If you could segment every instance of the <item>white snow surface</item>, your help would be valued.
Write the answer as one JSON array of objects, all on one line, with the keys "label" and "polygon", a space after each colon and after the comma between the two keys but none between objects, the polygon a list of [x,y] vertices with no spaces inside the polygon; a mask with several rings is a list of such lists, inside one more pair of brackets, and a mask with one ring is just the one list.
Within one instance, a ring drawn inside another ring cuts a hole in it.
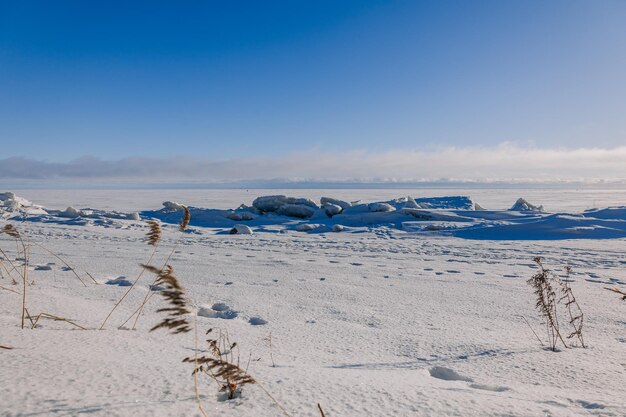
[{"label": "white snow surface", "polygon": [[[624,389],[626,382],[626,303],[603,287],[626,289],[626,207],[617,207],[570,214],[475,209],[475,202],[463,197],[416,199],[401,198],[383,202],[395,210],[371,213],[366,203],[341,207],[334,201],[323,201],[309,220],[262,212],[246,206],[233,210],[191,207],[191,227],[184,235],[178,231],[179,207],[133,213],[92,209],[55,210],[37,207],[7,192],[0,194],[0,227],[11,222],[31,245],[27,307],[31,316],[44,312],[69,319],[87,328],[81,331],[64,322],[41,319],[36,329],[20,329],[21,285],[13,285],[6,268],[0,276],[0,344],[14,349],[0,349],[0,416],[199,416],[190,366],[180,361],[194,352],[194,333],[173,336],[162,330],[149,331],[163,316],[155,311],[166,306],[156,290],[135,330],[117,329],[151,290],[152,278],[145,273],[102,330],[97,330],[109,311],[139,275],[153,248],[145,244],[146,218],[163,221],[163,238],[151,263],[161,266],[168,258],[194,306],[189,320],[197,321],[201,350],[206,328],[220,329],[237,343],[242,364],[292,416],[319,416],[318,402],[328,417],[361,416],[626,416]],[[577,347],[550,352],[540,345],[525,321],[545,340],[528,279],[536,271],[531,258],[540,255],[557,274],[564,276],[564,266],[573,267],[570,284],[584,312],[586,348]],[[200,379],[200,400],[210,416],[284,416],[258,385],[244,386],[241,398],[224,402],[214,382]],[[0,233],[3,265],[21,265],[13,238]],[[238,223],[255,231],[254,235],[227,234]],[[62,257],[84,281],[84,286],[63,262],[35,244],[42,245]],[[329,218],[323,207],[326,202],[343,210]],[[58,204],[73,207],[70,200]]]}]

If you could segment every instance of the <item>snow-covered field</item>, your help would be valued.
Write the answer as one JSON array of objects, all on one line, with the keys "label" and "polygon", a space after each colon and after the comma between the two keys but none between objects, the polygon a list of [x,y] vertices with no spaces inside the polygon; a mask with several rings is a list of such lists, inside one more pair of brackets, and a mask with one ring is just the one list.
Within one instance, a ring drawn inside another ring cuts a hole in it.
[{"label": "snow-covered field", "polygon": [[[101,330],[97,330],[108,313],[140,273],[153,248],[145,244],[146,218],[162,221],[163,239],[151,263],[160,266],[168,259],[194,304],[192,321],[197,321],[201,343],[207,328],[222,329],[237,345],[241,363],[260,384],[244,386],[241,398],[224,402],[214,382],[200,378],[200,398],[209,416],[284,416],[263,390],[267,390],[292,416],[319,416],[318,402],[327,416],[519,416],[626,415],[626,303],[604,287],[626,289],[626,209],[584,205],[568,214],[541,211],[522,200],[510,211],[464,197],[363,199],[363,203],[351,204],[352,196],[331,193],[338,201],[290,192],[316,201],[277,198],[253,201],[257,194],[216,205],[199,205],[174,196],[164,198],[192,205],[190,229],[181,237],[178,227],[182,212],[173,201],[162,207],[147,205],[160,191],[145,192],[126,210],[117,195],[99,195],[104,204],[85,209],[66,194],[48,194],[36,205],[14,194],[0,194],[0,226],[11,223],[31,244],[27,306],[31,316],[44,312],[70,319],[88,330],[75,329],[70,323],[41,319],[36,329],[20,329],[21,285],[12,285],[9,271],[2,270],[0,297],[0,345],[14,349],[0,349],[0,416],[199,416],[190,365],[180,362],[195,351],[194,333],[171,335],[163,330],[148,332],[162,317],[163,300],[149,288],[153,278],[146,273]],[[541,345],[529,327],[545,340],[545,330],[534,308],[535,298],[526,280],[537,271],[531,259],[542,256],[546,265],[564,277],[565,266],[572,266],[571,285],[584,313],[585,349],[578,347],[551,352]],[[13,237],[0,234],[4,265],[20,265]],[[133,332],[132,321],[118,329],[148,294],[154,294]],[[84,282],[84,286],[63,262],[35,244],[43,245],[69,263]],[[229,234],[235,225],[247,225],[254,234]]]}]

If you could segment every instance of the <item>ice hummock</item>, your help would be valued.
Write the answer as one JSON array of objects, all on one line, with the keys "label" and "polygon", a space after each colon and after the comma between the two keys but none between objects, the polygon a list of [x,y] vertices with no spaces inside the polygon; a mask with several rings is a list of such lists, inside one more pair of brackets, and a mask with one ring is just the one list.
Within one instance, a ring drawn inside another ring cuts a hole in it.
[{"label": "ice hummock", "polygon": [[[556,214],[546,213],[542,205],[534,205],[520,197],[509,210],[486,210],[467,196],[451,196],[414,198],[409,196],[384,201],[364,202],[350,202],[327,196],[321,198],[319,203],[305,197],[294,197],[282,195],[269,195],[255,198],[250,205],[242,204],[234,209],[215,209],[189,206],[192,228],[204,228],[207,232],[224,233],[251,234],[257,232],[280,232],[289,231],[320,234],[340,230],[351,233],[360,233],[375,228],[395,229],[400,232],[453,236],[468,239],[511,240],[594,239],[626,238],[626,208],[622,207],[589,210],[583,213],[574,214],[560,213]],[[134,222],[149,219],[157,219],[167,224],[176,225],[180,222],[183,204],[166,200],[161,209],[144,211],[140,213],[127,213],[69,206],[64,210],[53,210],[38,206],[10,192],[0,193],[0,219],[76,225],[90,225],[121,228],[128,227]]]}]

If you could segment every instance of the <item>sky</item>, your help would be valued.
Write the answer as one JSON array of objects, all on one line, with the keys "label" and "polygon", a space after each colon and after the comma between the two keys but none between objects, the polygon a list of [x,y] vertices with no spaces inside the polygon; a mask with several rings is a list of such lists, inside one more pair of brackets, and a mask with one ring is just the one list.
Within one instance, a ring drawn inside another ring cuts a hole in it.
[{"label": "sky", "polygon": [[160,165],[172,177],[211,180],[263,178],[357,180],[387,179],[402,180],[457,178],[474,180],[509,179],[626,179],[626,169],[614,163],[616,155],[623,156],[626,139],[626,2],[617,0],[587,1],[372,1],[158,1],[140,2],[32,1],[0,2],[0,178],[107,177],[155,177],[153,166]]}]

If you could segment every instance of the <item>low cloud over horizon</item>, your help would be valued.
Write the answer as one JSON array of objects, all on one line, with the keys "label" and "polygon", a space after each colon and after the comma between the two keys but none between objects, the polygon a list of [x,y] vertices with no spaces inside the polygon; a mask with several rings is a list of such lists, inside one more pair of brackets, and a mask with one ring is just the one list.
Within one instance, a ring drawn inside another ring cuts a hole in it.
[{"label": "low cloud over horizon", "polygon": [[578,182],[626,181],[626,146],[611,148],[581,148],[573,149],[523,148],[515,145],[503,144],[495,147],[448,147],[430,151],[394,150],[383,152],[354,151],[348,152],[302,152],[276,157],[256,157],[225,160],[211,160],[180,156],[159,159],[138,157],[109,160],[88,156],[66,162],[49,162],[23,157],[0,158],[0,180],[62,180],[85,181],[127,180],[141,182],[203,181],[213,183],[224,183],[246,181],[325,182],[435,182],[439,181],[464,182]]}]

